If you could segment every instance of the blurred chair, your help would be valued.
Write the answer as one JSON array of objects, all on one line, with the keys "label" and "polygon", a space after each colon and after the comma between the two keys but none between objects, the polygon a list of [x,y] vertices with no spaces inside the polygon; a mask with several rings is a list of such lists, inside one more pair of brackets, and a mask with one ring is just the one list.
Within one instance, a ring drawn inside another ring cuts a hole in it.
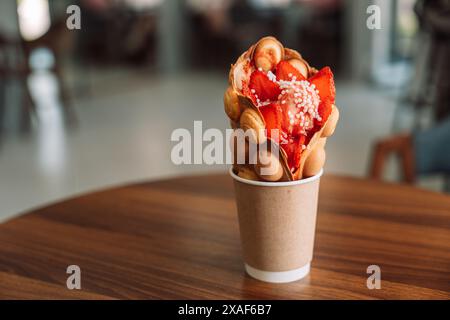
[{"label": "blurred chair", "polygon": [[[21,89],[22,96],[21,103],[21,128],[25,130],[29,129],[31,115],[35,112],[35,107],[27,82],[27,77],[29,73],[26,58],[22,49],[22,42],[6,38],[0,34],[0,54],[2,57],[2,61],[0,61],[0,75],[2,79],[2,86],[5,87],[11,79],[16,79]],[[0,103],[5,103],[5,96],[3,96],[3,101]],[[5,107],[0,111],[4,112]],[[1,114],[0,118],[2,118]]]},{"label": "blurred chair", "polygon": [[[406,95],[401,99],[400,103],[412,106],[414,111],[414,127],[421,127],[419,111],[426,108],[431,108],[433,120],[439,122],[446,118],[450,113],[450,71],[450,30],[450,2],[446,1],[424,0],[418,0],[415,5],[415,9],[419,22],[421,31],[417,40],[418,46],[415,59],[415,72]],[[393,128],[397,128],[398,117],[401,110],[397,107],[394,117]]]},{"label": "blurred chair", "polygon": [[[416,67],[416,73],[412,83],[410,92],[407,98],[414,108],[415,112],[415,125],[412,133],[396,135],[382,139],[375,144],[369,175],[375,179],[381,179],[387,158],[394,153],[400,158],[401,170],[403,174],[403,180],[408,183],[414,183],[418,175],[443,174],[446,181],[445,189],[450,192],[450,72],[450,12],[450,2],[446,1],[424,0],[417,0],[415,10],[419,20],[422,33],[427,35],[428,43],[420,43],[421,47],[418,53],[419,63]],[[420,130],[420,115],[417,111],[425,107],[432,108],[435,124],[425,130]],[[395,128],[396,117],[394,117],[394,126]],[[395,110],[397,115],[400,110]]]},{"label": "blurred chair", "polygon": [[1,1],[0,8],[1,16],[0,31],[0,75],[6,83],[12,80],[16,80],[21,90],[21,122],[20,126],[22,130],[29,130],[31,125],[31,120],[35,112],[35,104],[33,99],[27,82],[30,75],[33,71],[30,67],[29,63],[32,52],[37,48],[46,47],[54,54],[54,63],[52,69],[58,81],[61,102],[65,112],[68,123],[73,123],[75,118],[74,114],[69,105],[70,100],[68,91],[65,84],[62,70],[61,53],[67,48],[71,38],[70,33],[66,26],[64,19],[53,22],[47,32],[34,40],[27,40],[23,38],[20,32],[17,10],[17,2],[13,0]]},{"label": "blurred chair", "polygon": [[[6,86],[8,86],[11,80],[17,80],[22,94],[20,115],[21,119],[20,125],[22,129],[28,129],[30,123],[29,116],[34,111],[34,105],[27,85],[26,78],[24,78],[26,61],[25,62],[18,22],[17,7],[17,2],[13,0],[0,1],[0,70],[1,84],[3,93],[1,97],[0,120],[4,120],[3,119],[6,108]],[[4,124],[2,121],[0,127]]]},{"label": "blurred chair", "polygon": [[[68,88],[67,89],[63,72],[62,62],[64,53],[68,51],[71,46],[72,40],[72,33],[67,28],[65,19],[62,19],[52,22],[48,31],[37,39],[29,40],[22,39],[22,46],[25,57],[25,61],[29,62],[32,52],[36,49],[44,47],[50,50],[54,57],[54,62],[51,70],[55,75],[57,79],[59,87],[60,99],[61,103],[70,122],[75,120],[74,114],[71,108],[71,99]],[[24,69],[25,72],[23,77],[27,78],[33,72],[27,62]]]},{"label": "blurred chair", "polygon": [[400,158],[401,170],[403,174],[403,181],[410,184],[414,183],[418,175],[442,174],[446,180],[445,190],[450,192],[450,185],[449,181],[450,175],[450,116],[434,127],[409,134],[405,134],[395,135],[381,140],[376,143],[374,149],[370,171],[370,177],[376,179],[381,179],[386,162],[390,155],[395,154]]},{"label": "blurred chair", "polygon": [[404,181],[411,184],[415,182],[416,178],[416,173],[414,161],[415,156],[414,155],[413,144],[411,140],[411,136],[408,134],[404,134],[400,135],[397,135],[379,140],[375,145],[373,149],[373,154],[369,176],[374,179],[380,180],[382,179],[387,160],[393,154],[397,155],[400,159],[401,168],[400,169]]}]

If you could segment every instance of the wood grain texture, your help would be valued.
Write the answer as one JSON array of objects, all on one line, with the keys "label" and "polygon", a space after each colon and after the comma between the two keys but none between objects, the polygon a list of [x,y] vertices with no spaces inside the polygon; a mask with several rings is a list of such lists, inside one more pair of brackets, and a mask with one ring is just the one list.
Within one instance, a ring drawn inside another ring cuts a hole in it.
[{"label": "wood grain texture", "polygon": [[[344,177],[328,176],[322,177],[314,258],[310,275],[299,282],[278,285],[260,282],[245,275],[241,253],[232,180],[226,175],[207,175],[131,185],[85,195],[34,211],[0,225],[0,298],[75,299],[334,299],[401,299],[450,298],[450,197],[410,187]],[[72,264],[78,264],[82,271],[82,291],[66,289],[66,267]],[[373,264],[380,265],[382,273],[382,289],[369,291],[366,286],[366,268]]]}]

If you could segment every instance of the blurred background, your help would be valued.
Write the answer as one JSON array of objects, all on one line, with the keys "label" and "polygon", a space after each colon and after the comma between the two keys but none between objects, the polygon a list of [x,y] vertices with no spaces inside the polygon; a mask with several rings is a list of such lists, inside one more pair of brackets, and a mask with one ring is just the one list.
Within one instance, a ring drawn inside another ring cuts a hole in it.
[{"label": "blurred background", "polygon": [[[447,116],[449,109],[449,39],[450,21],[448,1],[384,0],[128,0],[1,0],[0,5],[0,221],[30,208],[81,193],[127,182],[222,170],[227,166],[207,165],[175,166],[170,159],[172,131],[177,128],[193,129],[193,120],[203,120],[204,128],[228,128],[228,122],[223,110],[222,97],[227,84],[229,66],[250,45],[266,34],[276,36],[286,47],[295,48],[315,67],[331,66],[335,74],[337,90],[337,104],[341,112],[341,119],[335,134],[328,142],[326,172],[410,184],[442,192],[449,191],[448,174],[450,143]],[[69,30],[65,23],[70,15],[66,11],[70,4],[77,4],[81,10],[81,30]],[[380,7],[381,29],[370,30],[366,24],[370,4]]]}]

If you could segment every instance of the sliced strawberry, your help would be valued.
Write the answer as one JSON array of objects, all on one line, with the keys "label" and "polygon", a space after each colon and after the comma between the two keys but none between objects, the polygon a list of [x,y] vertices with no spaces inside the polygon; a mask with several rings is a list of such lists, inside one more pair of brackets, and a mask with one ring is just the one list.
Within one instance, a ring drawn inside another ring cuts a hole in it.
[{"label": "sliced strawberry", "polygon": [[293,167],[293,160],[295,152],[295,143],[292,141],[289,142],[281,145],[283,149],[286,153],[288,161],[288,165],[290,169]]},{"label": "sliced strawberry", "polygon": [[303,131],[304,133],[304,128],[299,124],[301,123],[297,123],[293,126],[292,127],[292,136],[298,136],[302,135]]},{"label": "sliced strawberry", "polygon": [[[282,125],[282,110],[280,105],[276,103],[273,103],[268,105],[259,107],[259,109],[266,123],[267,135],[268,137],[273,139],[275,142],[279,143],[281,133]],[[279,134],[272,135],[272,129],[277,129]]]},{"label": "sliced strawberry", "polygon": [[[290,103],[286,103],[281,105],[282,111],[283,111],[282,122],[282,130],[288,134],[288,136],[296,137],[302,134],[303,130],[298,120],[295,116],[298,112],[299,110],[297,109],[295,104]],[[292,118],[290,114],[294,116]],[[293,118],[294,122],[291,122]]]},{"label": "sliced strawberry", "polygon": [[256,70],[251,75],[250,79],[249,88],[255,90],[255,94],[257,95],[261,102],[267,101],[268,100],[273,101],[277,100],[278,96],[281,92],[280,88],[279,88],[278,84],[270,80],[264,72]]},{"label": "sliced strawberry", "polygon": [[307,80],[314,85],[319,92],[319,94],[321,101],[319,105],[318,112],[321,117],[321,121],[316,121],[316,125],[321,126],[325,123],[332,111],[332,106],[335,102],[335,87],[334,83],[333,74],[329,67],[323,67],[320,71]]},{"label": "sliced strawberry", "polygon": [[316,89],[319,91],[319,95],[321,99],[330,98],[334,101],[335,95],[335,87],[334,83],[333,74],[329,67],[324,67],[313,76],[308,79],[309,82],[315,85]]},{"label": "sliced strawberry", "polygon": [[[301,74],[299,70],[298,70],[288,62],[286,61],[280,61],[276,67],[276,76],[277,80],[284,80],[288,81],[292,79],[291,77],[295,76],[297,80],[305,80],[305,77]],[[290,78],[289,75],[291,75],[291,76]]]},{"label": "sliced strawberry", "polygon": [[306,137],[303,135],[299,135],[301,136],[294,137],[286,144],[282,145],[282,147],[286,153],[288,158],[288,164],[291,171],[295,171],[300,165],[301,155],[303,151],[302,147],[305,143]]},{"label": "sliced strawberry", "polygon": [[293,108],[288,104],[286,103],[281,105],[282,112],[281,123],[282,128],[286,133],[290,134],[290,125],[289,121],[290,119],[288,113],[289,115],[289,110],[290,112],[294,108],[295,110],[295,105]]},{"label": "sliced strawberry", "polygon": [[324,101],[323,101],[319,104],[318,111],[321,118],[321,120],[320,121],[316,119],[315,121],[315,125],[321,128],[326,122],[330,115],[332,111],[332,107],[333,103],[328,99]]}]

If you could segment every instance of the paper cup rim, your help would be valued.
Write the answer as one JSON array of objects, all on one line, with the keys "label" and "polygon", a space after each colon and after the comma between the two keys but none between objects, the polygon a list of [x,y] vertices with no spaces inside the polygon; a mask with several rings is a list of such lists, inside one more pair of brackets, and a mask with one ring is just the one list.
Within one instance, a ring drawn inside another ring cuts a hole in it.
[{"label": "paper cup rim", "polygon": [[322,176],[323,172],[323,167],[316,175],[303,179],[292,181],[274,182],[258,181],[246,179],[240,177],[233,172],[233,167],[230,167],[229,172],[233,179],[243,183],[246,184],[258,186],[275,187],[281,187],[299,185],[306,184],[314,181],[319,179]]}]

